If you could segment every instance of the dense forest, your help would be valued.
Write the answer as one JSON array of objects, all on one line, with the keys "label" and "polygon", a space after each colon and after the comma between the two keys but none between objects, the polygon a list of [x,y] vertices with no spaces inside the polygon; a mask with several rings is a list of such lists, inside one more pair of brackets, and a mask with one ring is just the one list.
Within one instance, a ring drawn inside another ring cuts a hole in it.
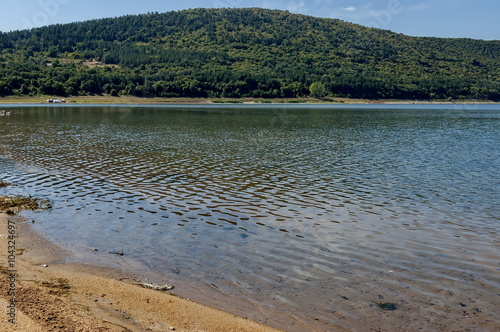
[{"label": "dense forest", "polygon": [[284,11],[251,8],[247,9],[199,9],[128,16],[49,26],[28,30],[0,33],[0,96],[17,95],[43,95],[66,96],[99,94],[168,97],[184,97],[227,98],[250,97],[262,98],[325,97],[419,99],[467,99],[500,100],[500,41],[411,37],[385,30],[369,28],[338,20],[317,18],[295,14]]}]

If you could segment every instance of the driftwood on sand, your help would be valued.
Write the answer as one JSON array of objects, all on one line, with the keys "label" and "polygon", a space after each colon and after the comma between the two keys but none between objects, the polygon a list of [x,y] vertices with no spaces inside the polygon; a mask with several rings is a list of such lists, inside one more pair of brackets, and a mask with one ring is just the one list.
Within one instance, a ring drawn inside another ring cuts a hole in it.
[{"label": "driftwood on sand", "polygon": [[135,284],[143,287],[148,288],[159,291],[168,291],[173,289],[176,287],[169,285],[157,284],[153,283],[137,282],[135,282]]}]

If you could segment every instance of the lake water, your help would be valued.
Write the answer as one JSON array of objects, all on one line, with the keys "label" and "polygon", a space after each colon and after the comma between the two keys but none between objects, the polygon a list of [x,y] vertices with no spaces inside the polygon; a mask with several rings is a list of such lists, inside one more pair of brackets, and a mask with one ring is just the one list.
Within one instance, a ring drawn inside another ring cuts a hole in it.
[{"label": "lake water", "polygon": [[[35,229],[75,253],[68,261],[89,262],[138,271],[151,280],[176,284],[176,293],[289,331],[351,329],[359,331],[386,330],[496,330],[500,325],[500,107],[496,105],[424,105],[332,106],[327,105],[251,106],[34,106],[17,107],[2,105],[14,114],[0,118],[0,178],[15,185],[0,190],[0,194],[21,194],[50,199],[53,210],[24,214],[35,221]],[[395,303],[397,310],[382,310],[378,304]],[[112,254],[123,251],[124,257]]]}]

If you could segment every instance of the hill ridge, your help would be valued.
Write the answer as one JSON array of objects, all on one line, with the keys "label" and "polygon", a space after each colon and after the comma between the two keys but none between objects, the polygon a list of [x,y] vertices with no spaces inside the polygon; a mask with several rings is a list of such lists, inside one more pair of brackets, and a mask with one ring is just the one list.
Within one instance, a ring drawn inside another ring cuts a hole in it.
[{"label": "hill ridge", "polygon": [[[500,99],[500,41],[487,41],[462,38],[412,37],[381,29],[370,28],[336,19],[319,18],[277,10],[254,8],[232,9],[196,9],[98,19],[0,34],[0,95],[58,95],[62,96],[96,94],[172,97],[223,97],[228,98],[249,97],[264,98],[317,96],[326,97],[424,99]],[[313,82],[319,88],[311,91]]]}]

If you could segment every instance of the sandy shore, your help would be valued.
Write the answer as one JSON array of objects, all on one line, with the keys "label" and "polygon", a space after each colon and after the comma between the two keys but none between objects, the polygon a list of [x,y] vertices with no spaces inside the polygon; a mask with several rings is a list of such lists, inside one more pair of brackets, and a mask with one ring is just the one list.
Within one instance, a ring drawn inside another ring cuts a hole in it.
[{"label": "sandy shore", "polygon": [[[157,97],[151,98],[146,98],[127,96],[114,97],[105,95],[101,96],[82,96],[64,97],[67,103],[72,104],[122,104],[126,105],[141,104],[219,104],[319,104],[496,104],[495,102],[482,100],[400,100],[383,99],[379,100],[344,98],[323,98],[319,99],[315,98],[281,98],[273,99],[251,98],[230,99],[204,98],[161,98]],[[47,99],[62,99],[63,97],[45,96],[11,96],[7,97],[0,97],[0,104],[48,104]]]},{"label": "sandy shore", "polygon": [[168,292],[149,289],[135,284],[134,276],[128,275],[121,271],[98,267],[64,263],[66,252],[33,232],[29,224],[19,217],[0,213],[0,331],[7,331],[200,331],[278,331],[278,330],[178,297]]}]

